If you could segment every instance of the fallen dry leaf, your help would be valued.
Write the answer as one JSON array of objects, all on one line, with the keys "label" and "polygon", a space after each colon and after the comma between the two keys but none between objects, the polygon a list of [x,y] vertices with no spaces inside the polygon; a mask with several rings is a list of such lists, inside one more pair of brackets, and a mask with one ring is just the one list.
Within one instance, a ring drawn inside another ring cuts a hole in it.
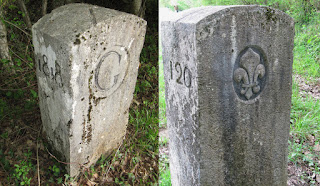
[{"label": "fallen dry leaf", "polygon": [[319,184],[320,182],[320,175],[318,173],[316,176],[316,180]]},{"label": "fallen dry leaf", "polygon": [[99,176],[98,173],[94,173],[96,174],[93,174],[93,176],[96,180]]},{"label": "fallen dry leaf", "polygon": [[119,166],[120,162],[119,161],[115,161],[114,164],[115,167]]},{"label": "fallen dry leaf", "polygon": [[319,152],[320,152],[320,144],[316,144],[314,147],[314,151]]},{"label": "fallen dry leaf", "polygon": [[109,177],[105,180],[107,180],[107,182],[113,182],[113,178]]},{"label": "fallen dry leaf", "polygon": [[27,145],[30,147],[34,145],[33,141],[31,140],[27,140]]},{"label": "fallen dry leaf", "polygon": [[85,183],[89,186],[93,186],[98,184],[97,183],[89,180]]}]

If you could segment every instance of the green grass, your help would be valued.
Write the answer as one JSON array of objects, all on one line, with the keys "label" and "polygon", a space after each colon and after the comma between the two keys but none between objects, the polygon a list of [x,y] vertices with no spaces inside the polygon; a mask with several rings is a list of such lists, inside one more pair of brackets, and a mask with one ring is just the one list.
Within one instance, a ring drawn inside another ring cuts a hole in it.
[{"label": "green grass", "polygon": [[161,51],[162,53],[161,46],[159,46],[159,127],[162,128],[166,126],[166,111],[165,94],[165,87],[164,78],[163,65],[162,56]]},{"label": "green grass", "polygon": [[[170,172],[169,165],[159,165],[163,167],[163,169],[160,169],[160,176],[159,185],[162,186],[167,186],[171,185],[171,176]],[[164,161],[163,159],[162,161]]]},{"label": "green grass", "polygon": [[[165,154],[160,154],[160,161],[159,166],[160,172],[159,185],[162,186],[166,186],[171,185],[171,178],[169,166],[169,160],[167,155]],[[164,137],[161,137],[159,143],[160,148],[165,147],[169,148],[168,147],[168,139]]]},{"label": "green grass", "polygon": [[[289,160],[298,166],[304,166],[308,168],[304,173],[301,179],[305,180],[311,184],[316,185],[316,180],[309,175],[312,174],[320,175],[320,152],[315,149],[320,144],[320,101],[313,98],[309,95],[302,97],[301,96],[298,84],[293,81],[293,86],[291,116],[291,127],[289,145]],[[316,83],[315,78],[320,78],[320,36],[319,32],[320,28],[319,13],[313,13],[308,24],[296,24],[296,31],[294,53],[293,73],[298,74],[309,83]]]},{"label": "green grass", "polygon": [[306,139],[306,136],[311,135],[315,135],[316,139],[320,140],[320,102],[319,100],[315,101],[312,97],[308,96],[305,98],[300,97],[298,86],[294,81],[293,86],[292,102],[291,115],[291,119],[292,123],[294,123],[291,128],[291,132],[301,139]]},{"label": "green grass", "polygon": [[[289,145],[289,161],[290,161],[299,166],[306,166],[307,168],[301,179],[305,180],[311,184],[316,184],[315,179],[310,176],[310,173],[320,175],[320,152],[315,149],[320,144],[320,101],[313,98],[309,95],[302,97],[301,96],[298,84],[293,81],[293,86],[291,116],[291,127]],[[296,30],[294,54],[293,73],[298,74],[309,83],[316,83],[315,78],[320,78],[320,38],[319,29],[320,31],[319,22],[320,14],[314,14],[309,23],[301,25],[296,24]]]},{"label": "green grass", "polygon": [[[162,49],[161,44],[159,47],[159,128],[166,128],[167,121],[166,118],[166,112],[165,93],[164,72],[163,70]],[[169,160],[167,155],[165,154],[159,154],[159,170],[160,174],[159,179],[159,185],[162,186],[167,186],[171,185],[171,178],[169,166]],[[160,137],[159,144],[160,148],[169,146],[168,145],[168,139],[164,137]]]},{"label": "green grass", "polygon": [[309,25],[296,25],[296,35],[295,39],[294,58],[294,62],[293,66],[294,72],[303,76],[306,78],[313,77],[311,78],[320,77],[320,36],[319,32],[320,28],[320,14],[315,15],[312,21]]},{"label": "green grass", "polygon": [[[309,172],[320,175],[320,162],[319,164],[320,156],[320,152],[315,149],[320,143],[320,101],[314,99],[308,95],[304,98],[300,97],[298,85],[294,81],[293,86],[292,100],[291,117],[291,125],[289,145],[289,153],[288,157],[290,161],[297,165],[302,166],[306,166]],[[312,184],[316,183],[314,179],[305,173],[302,178],[302,179],[306,180]]]}]

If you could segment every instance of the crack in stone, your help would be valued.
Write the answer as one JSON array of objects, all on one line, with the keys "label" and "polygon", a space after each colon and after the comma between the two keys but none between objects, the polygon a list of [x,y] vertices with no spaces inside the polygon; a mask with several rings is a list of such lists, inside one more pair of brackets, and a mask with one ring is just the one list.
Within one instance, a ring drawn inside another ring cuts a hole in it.
[{"label": "crack in stone", "polygon": [[93,9],[91,8],[89,8],[89,10],[93,24],[94,25],[98,24],[97,23],[96,18],[93,12]]}]

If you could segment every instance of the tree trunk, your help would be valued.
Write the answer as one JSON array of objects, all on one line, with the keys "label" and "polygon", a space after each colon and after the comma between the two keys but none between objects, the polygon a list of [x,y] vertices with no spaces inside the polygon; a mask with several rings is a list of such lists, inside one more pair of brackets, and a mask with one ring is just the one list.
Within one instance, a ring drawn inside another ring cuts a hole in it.
[{"label": "tree trunk", "polygon": [[22,0],[18,0],[18,3],[22,12],[24,13],[24,16],[23,17],[26,24],[29,30],[30,29],[31,31],[32,24],[30,20],[29,14],[25,5],[24,1]]},{"label": "tree trunk", "polygon": [[0,59],[6,59],[11,61],[11,57],[9,53],[9,51],[7,39],[7,33],[5,24],[3,22],[3,16],[1,8],[0,11]]},{"label": "tree trunk", "polygon": [[8,73],[15,73],[15,71],[13,70],[10,72],[8,68],[14,66],[10,55],[9,50],[7,38],[7,32],[6,27],[3,21],[3,17],[4,18],[2,9],[0,6],[0,60],[4,60],[2,59],[8,60],[8,63],[0,63],[0,65],[6,69],[8,69]]},{"label": "tree trunk", "polygon": [[72,3],[78,3],[83,1],[81,0],[53,0],[52,4],[53,2],[53,9],[55,9],[61,6]]},{"label": "tree trunk", "polygon": [[48,1],[47,0],[43,0],[42,3],[42,14],[43,16],[46,15],[47,11],[47,7]]},{"label": "tree trunk", "polygon": [[132,13],[136,15],[143,18],[145,14],[146,5],[144,4],[146,4],[146,0],[133,0],[132,5],[131,13]]}]

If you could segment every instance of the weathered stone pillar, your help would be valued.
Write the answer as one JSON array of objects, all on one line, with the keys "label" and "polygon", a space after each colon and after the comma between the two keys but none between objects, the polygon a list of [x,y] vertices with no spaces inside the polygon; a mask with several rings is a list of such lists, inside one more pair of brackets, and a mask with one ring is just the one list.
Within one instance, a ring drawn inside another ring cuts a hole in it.
[{"label": "weathered stone pillar", "polygon": [[216,7],[204,7],[188,10],[175,20],[163,22],[162,27],[162,42],[166,92],[167,120],[169,129],[170,163],[172,185],[287,185],[287,153],[290,119],[294,26],[293,19],[281,11],[262,6],[218,6]]},{"label": "weathered stone pillar", "polygon": [[87,167],[94,163],[103,154],[109,153],[121,143],[125,134],[128,120],[128,110],[132,100],[138,71],[140,53],[143,45],[146,28],[146,21],[136,16],[105,8],[84,4],[70,4],[58,8],[42,18],[32,28],[38,82],[40,106],[43,129],[55,150],[60,153],[65,161],[72,163],[68,166],[71,176],[77,175],[81,165]]}]

